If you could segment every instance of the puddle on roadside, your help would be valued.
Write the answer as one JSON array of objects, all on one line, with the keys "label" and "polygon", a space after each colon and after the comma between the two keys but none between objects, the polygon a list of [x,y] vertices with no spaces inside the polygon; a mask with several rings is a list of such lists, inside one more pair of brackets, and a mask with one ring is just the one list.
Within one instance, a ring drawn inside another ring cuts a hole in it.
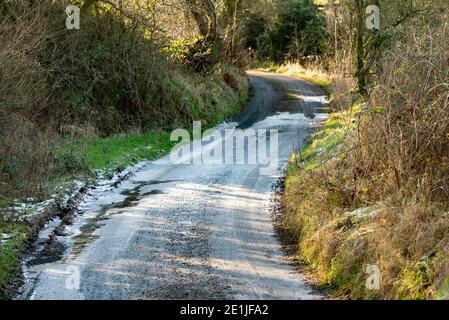
[{"label": "puddle on roadside", "polygon": [[121,214],[125,212],[124,210],[116,211],[113,209],[123,209],[135,207],[139,201],[148,196],[165,194],[162,190],[156,189],[141,194],[141,188],[148,186],[176,182],[174,181],[148,181],[146,182],[136,182],[137,186],[132,189],[126,190],[120,193],[126,196],[125,200],[107,205],[103,205],[97,212],[96,216],[87,220],[86,224],[80,228],[80,234],[73,237],[73,244],[71,254],[64,260],[73,261],[78,256],[80,255],[87,245],[99,239],[99,235],[94,235],[95,231],[104,225],[101,221],[109,220],[112,216]]}]

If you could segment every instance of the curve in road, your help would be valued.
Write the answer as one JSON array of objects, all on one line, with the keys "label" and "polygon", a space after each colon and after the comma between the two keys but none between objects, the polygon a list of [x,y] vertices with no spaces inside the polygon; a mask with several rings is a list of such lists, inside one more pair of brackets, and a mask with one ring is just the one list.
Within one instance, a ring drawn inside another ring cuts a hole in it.
[{"label": "curve in road", "polygon": [[67,248],[64,258],[58,262],[25,265],[26,284],[20,298],[39,299],[313,299],[321,297],[306,282],[304,278],[286,258],[273,230],[272,209],[273,186],[286,164],[294,148],[306,140],[314,126],[326,118],[327,105],[323,92],[315,86],[292,77],[260,72],[248,72],[254,95],[251,101],[234,122],[223,124],[219,130],[229,127],[279,129],[279,167],[271,176],[261,176],[259,165],[174,165],[168,156],[156,161],[143,163],[131,169],[132,177],[116,188],[100,187],[92,191],[80,208],[81,214],[72,226],[66,226],[65,235],[52,235]]}]

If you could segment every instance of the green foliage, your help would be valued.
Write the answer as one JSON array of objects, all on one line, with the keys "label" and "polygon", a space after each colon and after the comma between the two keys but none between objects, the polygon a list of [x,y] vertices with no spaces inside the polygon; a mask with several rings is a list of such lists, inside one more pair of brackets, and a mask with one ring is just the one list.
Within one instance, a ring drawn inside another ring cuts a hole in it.
[{"label": "green foliage", "polygon": [[162,49],[162,52],[166,54],[168,58],[176,62],[182,63],[183,65],[186,61],[189,53],[189,48],[195,43],[201,39],[201,37],[194,37],[191,39],[184,39],[182,38],[173,40],[170,44]]},{"label": "green foliage", "polygon": [[218,61],[216,55],[218,47],[213,43],[208,42],[201,36],[196,36],[191,38],[185,39],[182,38],[172,41],[169,46],[163,48],[162,52],[166,54],[169,59],[185,67],[189,71],[193,71],[201,73],[205,73],[210,72]]},{"label": "green foliage", "polygon": [[87,142],[87,146],[82,144],[77,145],[78,150],[86,150],[86,162],[91,170],[99,170],[110,169],[119,166],[126,166],[143,159],[154,159],[169,152],[173,145],[170,141],[170,134],[166,132],[156,132],[151,133],[132,135],[126,135],[101,139],[93,139]]},{"label": "green foliage", "polygon": [[[143,119],[153,118],[149,125],[155,126],[162,124],[167,120],[156,111],[164,106],[164,91],[159,87],[162,79],[170,69],[159,57],[151,42],[141,37],[126,26],[111,13],[105,13],[93,19],[85,16],[83,28],[76,34],[67,34],[63,41],[46,43],[45,53],[50,64],[45,70],[48,74],[49,81],[57,85],[56,98],[52,101],[58,105],[50,106],[50,114],[56,118],[59,123],[80,123],[93,122],[100,132],[107,135],[136,125],[142,127],[149,124]],[[72,47],[76,42],[76,49]],[[168,108],[177,108],[173,105]]]},{"label": "green foliage", "polygon": [[296,58],[302,56],[317,55],[324,54],[327,37],[325,26],[326,26],[324,17],[315,4],[309,0],[295,0],[290,2],[281,9],[277,24],[272,35],[274,56],[273,58],[278,61],[281,59]]},{"label": "green foliage", "polygon": [[252,12],[254,13],[249,14],[244,21],[244,26],[243,30],[245,45],[247,48],[251,48],[255,49],[262,50],[262,45],[264,42],[263,38],[266,36],[267,29],[267,25],[268,21],[264,16],[258,13]]},{"label": "green foliage", "polygon": [[88,164],[85,156],[81,150],[76,150],[70,147],[70,148],[63,150],[66,152],[55,152],[53,160],[53,166],[52,175],[55,176],[88,172],[89,170]]},{"label": "green foliage", "polygon": [[328,35],[326,29],[326,23],[324,15],[313,1],[309,0],[294,0],[285,3],[283,2],[279,4],[278,13],[273,27],[268,28],[266,19],[261,15],[255,13],[250,15],[246,22],[245,35],[247,45],[257,49],[257,55],[260,60],[270,60],[281,63],[287,60],[293,60],[308,56],[315,56],[325,54]]},{"label": "green foliage", "polygon": [[354,105],[352,109],[353,110],[336,113],[332,113],[326,121],[321,129],[313,138],[309,145],[304,148],[300,153],[293,156],[296,161],[301,161],[302,163],[301,167],[306,170],[308,170],[316,168],[331,160],[334,155],[344,142],[346,137],[353,126],[353,121],[355,121],[355,115],[360,112],[360,108],[358,105]]},{"label": "green foliage", "polygon": [[26,237],[26,228],[24,225],[20,224],[5,222],[0,216],[0,235],[6,234],[11,238],[0,244],[0,299],[4,299],[7,287],[11,285],[11,282],[17,273],[17,270],[20,266],[20,259],[24,249],[23,244]]}]

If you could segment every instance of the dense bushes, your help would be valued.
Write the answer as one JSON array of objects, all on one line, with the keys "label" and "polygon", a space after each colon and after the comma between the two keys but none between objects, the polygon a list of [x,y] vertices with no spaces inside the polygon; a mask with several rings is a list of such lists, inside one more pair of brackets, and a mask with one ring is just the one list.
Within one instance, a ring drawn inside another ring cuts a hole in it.
[{"label": "dense bushes", "polygon": [[298,60],[304,57],[321,55],[325,53],[327,41],[326,21],[323,14],[312,0],[292,0],[294,1],[278,2],[278,10],[279,14],[275,17],[274,21],[270,24],[268,19],[262,15],[254,13],[248,16],[245,22],[245,35],[247,47],[256,48],[257,56],[260,60],[270,60],[279,63],[289,60]]},{"label": "dense bushes", "polygon": [[274,59],[278,61],[283,58],[294,59],[304,56],[324,54],[327,36],[326,34],[324,17],[312,0],[296,0],[290,2],[281,8],[279,17],[275,28],[271,36],[273,46],[273,50],[272,54]]},{"label": "dense bushes", "polygon": [[[55,147],[61,139],[69,137],[75,142],[97,135],[101,137],[132,130],[133,132],[169,129],[181,126],[190,126],[192,120],[203,120],[206,126],[214,124],[236,110],[247,94],[247,84],[242,75],[233,68],[218,64],[202,75],[183,71],[161,55],[158,43],[148,37],[148,30],[138,12],[120,12],[106,4],[100,4],[81,16],[81,30],[66,30],[65,25],[65,7],[70,2],[45,0],[33,5],[28,2],[18,1],[8,1],[8,10],[0,10],[0,183],[1,195],[6,196],[15,190],[20,194],[28,194],[38,186],[44,185],[53,170],[72,172],[76,169],[85,167],[82,161],[75,161],[66,168],[61,168],[61,161],[66,162],[66,158],[54,154]],[[237,91],[225,83],[225,76],[234,79],[238,85]]]}]

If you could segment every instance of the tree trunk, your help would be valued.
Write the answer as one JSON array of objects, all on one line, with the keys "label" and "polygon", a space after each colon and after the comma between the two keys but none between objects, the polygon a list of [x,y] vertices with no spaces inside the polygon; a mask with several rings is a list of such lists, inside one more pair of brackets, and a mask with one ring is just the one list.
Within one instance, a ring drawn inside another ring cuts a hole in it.
[{"label": "tree trunk", "polygon": [[365,11],[364,0],[355,0],[357,20],[356,23],[356,73],[358,88],[359,93],[363,95],[367,94],[366,85],[366,76],[365,59],[366,55],[364,43],[365,33]]}]

